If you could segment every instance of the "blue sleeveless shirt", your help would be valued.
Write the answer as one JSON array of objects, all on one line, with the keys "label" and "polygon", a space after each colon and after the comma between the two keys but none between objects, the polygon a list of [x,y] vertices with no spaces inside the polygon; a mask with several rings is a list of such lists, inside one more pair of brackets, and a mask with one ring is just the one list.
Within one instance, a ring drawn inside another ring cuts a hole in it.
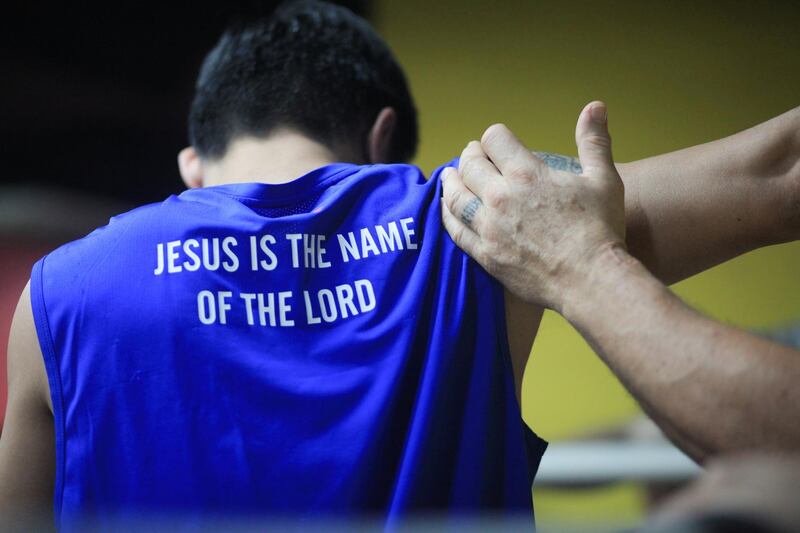
[{"label": "blue sleeveless shirt", "polygon": [[333,164],[282,185],[238,184],[191,190],[113,218],[108,225],[47,255],[34,266],[31,281],[32,307],[51,389],[56,439],[55,519],[63,530],[75,529],[89,516],[101,529],[117,520],[149,514],[180,516],[183,522],[200,524],[206,516],[378,516],[389,525],[413,513],[465,514],[532,511],[531,482],[545,445],[523,425],[515,396],[507,343],[502,287],[456,246],[441,226],[439,169],[430,181],[414,166]]}]

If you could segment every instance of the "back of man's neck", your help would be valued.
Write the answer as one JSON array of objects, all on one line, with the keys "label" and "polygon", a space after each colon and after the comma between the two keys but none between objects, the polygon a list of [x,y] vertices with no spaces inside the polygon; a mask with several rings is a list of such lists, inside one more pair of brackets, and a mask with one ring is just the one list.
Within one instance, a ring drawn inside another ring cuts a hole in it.
[{"label": "back of man's neck", "polygon": [[236,139],[230,144],[224,157],[218,160],[206,162],[205,168],[203,186],[210,186],[240,183],[257,183],[278,184],[290,182],[317,168],[339,161],[336,154],[324,145],[294,131],[284,130],[272,134],[266,138],[244,137]]}]

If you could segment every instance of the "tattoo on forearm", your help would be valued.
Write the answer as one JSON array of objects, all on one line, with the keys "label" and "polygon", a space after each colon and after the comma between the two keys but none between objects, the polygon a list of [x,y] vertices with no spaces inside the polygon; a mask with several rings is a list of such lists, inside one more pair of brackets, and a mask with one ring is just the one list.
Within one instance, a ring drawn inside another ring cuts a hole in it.
[{"label": "tattoo on forearm", "polygon": [[545,152],[535,152],[533,153],[550,167],[558,170],[570,172],[576,174],[582,174],[582,167],[578,159],[562,155]]},{"label": "tattoo on forearm", "polygon": [[472,222],[473,222],[478,209],[482,204],[481,199],[474,197],[469,200],[463,209],[461,215],[461,219],[464,224],[471,227]]}]

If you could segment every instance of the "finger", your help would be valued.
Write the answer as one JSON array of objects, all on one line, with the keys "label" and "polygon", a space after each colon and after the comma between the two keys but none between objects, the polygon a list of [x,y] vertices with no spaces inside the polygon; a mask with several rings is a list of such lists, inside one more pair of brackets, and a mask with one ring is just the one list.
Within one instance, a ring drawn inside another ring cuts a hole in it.
[{"label": "finger", "polygon": [[443,193],[444,201],[447,206],[450,213],[456,216],[465,225],[475,232],[480,234],[480,229],[484,221],[485,210],[480,199],[465,186],[458,171],[452,167],[448,167],[442,171]]},{"label": "finger", "polygon": [[443,224],[446,230],[456,245],[473,258],[479,254],[480,246],[480,237],[467,226],[449,210],[443,198],[441,202],[442,218]]},{"label": "finger", "polygon": [[487,185],[501,177],[500,173],[493,163],[489,160],[483,149],[478,141],[471,141],[462,152],[459,162],[458,172],[465,186],[477,196],[483,199]]},{"label": "finger", "polygon": [[604,103],[596,101],[586,105],[579,116],[576,127],[576,142],[581,165],[585,176],[608,179],[619,179],[613,161],[611,150],[611,140],[607,127],[607,109]]},{"label": "finger", "polygon": [[544,167],[544,163],[532,154],[508,127],[502,124],[496,124],[489,127],[482,136],[480,143],[484,151],[503,176],[509,179],[529,180],[542,174]]}]

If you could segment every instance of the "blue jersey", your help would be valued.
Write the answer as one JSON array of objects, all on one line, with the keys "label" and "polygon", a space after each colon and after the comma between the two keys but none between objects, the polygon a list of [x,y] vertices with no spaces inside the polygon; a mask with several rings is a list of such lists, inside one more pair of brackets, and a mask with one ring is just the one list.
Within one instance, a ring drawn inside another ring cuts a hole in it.
[{"label": "blue jersey", "polygon": [[414,166],[332,164],[282,185],[238,184],[191,190],[114,218],[106,226],[49,254],[35,265],[31,280],[32,308],[49,380],[54,413],[57,461],[55,507],[57,522],[67,531],[89,516],[101,527],[126,517],[177,513],[187,523],[208,516],[380,516],[390,524],[414,513],[531,512],[531,481],[545,444],[523,425],[514,392],[506,334],[502,287],[452,242],[440,223],[441,185],[436,171],[430,181]]}]

